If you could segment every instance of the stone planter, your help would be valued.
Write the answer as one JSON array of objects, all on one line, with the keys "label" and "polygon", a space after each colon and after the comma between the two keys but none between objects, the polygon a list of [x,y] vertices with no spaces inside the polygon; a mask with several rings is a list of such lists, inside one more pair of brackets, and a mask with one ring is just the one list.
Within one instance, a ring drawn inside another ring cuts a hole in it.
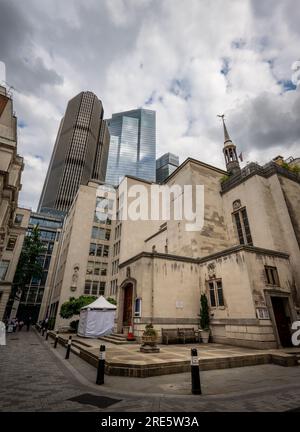
[{"label": "stone planter", "polygon": [[156,344],[157,342],[157,336],[155,335],[142,335],[141,341],[142,339],[142,344],[140,348],[140,351],[146,353],[155,353],[160,352],[160,348],[158,348]]},{"label": "stone planter", "polygon": [[202,342],[206,344],[208,343],[210,334],[210,330],[209,329],[207,330],[200,330],[202,329],[199,330]]}]

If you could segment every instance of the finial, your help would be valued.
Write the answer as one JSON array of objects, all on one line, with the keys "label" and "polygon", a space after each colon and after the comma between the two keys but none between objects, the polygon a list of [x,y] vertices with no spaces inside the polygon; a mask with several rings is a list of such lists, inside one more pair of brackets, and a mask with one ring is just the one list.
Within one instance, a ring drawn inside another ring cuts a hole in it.
[{"label": "finial", "polygon": [[221,114],[223,115],[216,115],[222,119],[224,132],[224,144],[228,143],[226,142],[231,142],[231,139],[227,130],[224,118],[225,118],[225,114]]}]

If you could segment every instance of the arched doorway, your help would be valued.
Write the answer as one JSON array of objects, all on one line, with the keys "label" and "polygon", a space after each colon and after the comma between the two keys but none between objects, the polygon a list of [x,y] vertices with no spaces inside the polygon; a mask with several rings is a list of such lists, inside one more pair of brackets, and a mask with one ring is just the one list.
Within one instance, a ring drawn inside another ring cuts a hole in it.
[{"label": "arched doorway", "polygon": [[122,328],[127,327],[133,324],[132,322],[133,306],[133,283],[129,283],[123,288],[124,290],[123,313],[122,324]]}]

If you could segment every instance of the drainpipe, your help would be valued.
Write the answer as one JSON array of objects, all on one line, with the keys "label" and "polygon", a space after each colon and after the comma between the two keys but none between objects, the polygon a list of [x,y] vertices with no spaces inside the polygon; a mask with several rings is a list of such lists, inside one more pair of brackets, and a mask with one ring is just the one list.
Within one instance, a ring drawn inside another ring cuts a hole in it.
[{"label": "drainpipe", "polygon": [[154,310],[154,253],[152,256],[152,264],[151,281],[151,324],[153,324]]}]

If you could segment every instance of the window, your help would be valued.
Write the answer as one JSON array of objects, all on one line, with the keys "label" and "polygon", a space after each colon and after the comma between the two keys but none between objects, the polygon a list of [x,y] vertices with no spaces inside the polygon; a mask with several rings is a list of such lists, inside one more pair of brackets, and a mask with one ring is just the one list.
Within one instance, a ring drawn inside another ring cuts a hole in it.
[{"label": "window", "polygon": [[105,238],[106,240],[110,240],[110,230],[105,230]]},{"label": "window", "polygon": [[84,294],[90,294],[91,281],[90,280],[87,280],[85,281]]},{"label": "window", "polygon": [[101,268],[101,276],[106,276],[107,274],[107,263],[102,263]]},{"label": "window", "polygon": [[105,282],[101,281],[100,282],[99,291],[99,295],[104,295],[105,291]]},{"label": "window", "polygon": [[280,286],[279,281],[278,272],[276,267],[266,266],[265,267],[265,271],[267,284],[270,285],[276,286]]},{"label": "window", "polygon": [[10,236],[8,240],[7,247],[6,245],[6,250],[11,251],[13,251],[17,240],[17,236]]},{"label": "window", "polygon": [[244,208],[233,214],[235,222],[237,232],[240,244],[244,244],[253,245],[248,218],[246,208]]},{"label": "window", "polygon": [[223,293],[222,282],[220,279],[218,280],[211,280],[208,282],[209,294],[210,303],[211,307],[223,307],[225,306]]},{"label": "window", "polygon": [[103,250],[103,255],[104,257],[108,257],[109,253],[109,247],[108,245],[104,245]]},{"label": "window", "polygon": [[98,282],[93,282],[92,285],[92,295],[97,295],[98,293]]},{"label": "window", "polygon": [[14,222],[15,225],[20,226],[22,222],[23,218],[23,214],[16,214]]},{"label": "window", "polygon": [[103,228],[99,228],[94,226],[92,229],[92,237],[93,239],[104,240],[106,239],[106,230]]},{"label": "window", "polygon": [[89,261],[87,267],[87,269],[86,273],[90,275],[93,274],[93,270],[94,264],[93,262]]},{"label": "window", "polygon": [[135,311],[134,313],[135,317],[140,317],[141,315],[141,299],[139,298],[138,297],[135,301]]},{"label": "window", "polygon": [[89,256],[95,256],[96,252],[96,244],[92,243],[91,242],[89,252]]},{"label": "window", "polygon": [[2,260],[4,261],[0,261],[0,280],[5,280],[6,275],[9,265],[10,261],[6,260]]},{"label": "window", "polygon": [[86,280],[85,283],[84,290],[84,294],[87,295],[94,295],[96,296],[100,295],[104,295],[105,291],[105,282],[101,281],[100,282],[96,281]]}]

